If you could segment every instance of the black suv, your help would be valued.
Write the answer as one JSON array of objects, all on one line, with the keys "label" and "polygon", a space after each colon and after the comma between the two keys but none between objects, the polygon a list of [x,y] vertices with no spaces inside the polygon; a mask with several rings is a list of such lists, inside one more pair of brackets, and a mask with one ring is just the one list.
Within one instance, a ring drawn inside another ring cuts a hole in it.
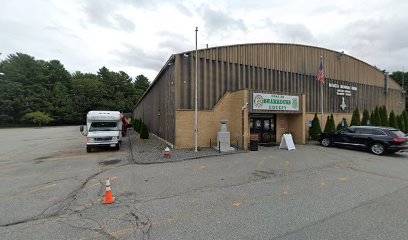
[{"label": "black suv", "polygon": [[404,133],[399,130],[393,128],[385,127],[361,126],[352,126],[336,132],[337,133],[321,133],[319,141],[323,146],[328,147],[332,145],[343,145],[368,148],[371,152],[377,155],[381,155],[387,153],[393,153],[407,149],[408,149],[408,139]]}]

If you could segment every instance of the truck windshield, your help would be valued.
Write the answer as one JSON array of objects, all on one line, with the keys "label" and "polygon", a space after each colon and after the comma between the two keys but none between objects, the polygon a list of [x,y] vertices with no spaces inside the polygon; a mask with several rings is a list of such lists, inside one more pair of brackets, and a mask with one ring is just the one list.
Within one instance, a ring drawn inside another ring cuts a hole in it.
[{"label": "truck windshield", "polygon": [[90,132],[95,131],[118,131],[117,123],[115,122],[93,122],[91,125],[89,130]]}]

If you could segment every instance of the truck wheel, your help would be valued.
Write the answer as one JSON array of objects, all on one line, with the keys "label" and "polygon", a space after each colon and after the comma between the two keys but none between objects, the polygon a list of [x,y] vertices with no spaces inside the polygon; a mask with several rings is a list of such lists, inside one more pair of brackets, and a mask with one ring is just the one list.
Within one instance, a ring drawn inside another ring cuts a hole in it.
[{"label": "truck wheel", "polygon": [[91,146],[86,146],[86,150],[88,153],[91,152],[92,149]]},{"label": "truck wheel", "polygon": [[115,150],[120,150],[120,143],[117,143],[115,147]]}]

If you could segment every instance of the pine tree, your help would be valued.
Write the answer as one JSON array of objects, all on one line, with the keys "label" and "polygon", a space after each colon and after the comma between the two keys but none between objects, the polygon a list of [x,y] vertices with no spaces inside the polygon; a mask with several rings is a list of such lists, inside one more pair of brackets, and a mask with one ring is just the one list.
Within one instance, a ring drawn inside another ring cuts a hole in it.
[{"label": "pine tree", "polygon": [[335,133],[336,130],[334,118],[333,114],[331,114],[329,121],[329,132],[331,133]]},{"label": "pine tree", "polygon": [[348,126],[347,119],[345,118],[343,118],[344,124],[343,128],[347,128]]},{"label": "pine tree", "polygon": [[377,106],[375,109],[375,113],[373,122],[374,120],[376,124],[375,125],[373,124],[375,126],[381,126],[381,121],[380,112],[380,108]]},{"label": "pine tree", "polygon": [[365,126],[369,125],[368,122],[369,124],[370,118],[369,113],[367,109],[366,108],[363,112],[363,117],[361,123],[361,125]]},{"label": "pine tree", "polygon": [[142,123],[141,131],[140,134],[140,138],[143,139],[148,139],[149,137],[149,133],[146,125]]},{"label": "pine tree", "polygon": [[380,120],[381,122],[380,121],[381,126],[389,126],[388,114],[387,111],[386,106],[382,106],[379,111],[380,115]]},{"label": "pine tree", "polygon": [[325,134],[326,133],[330,132],[330,128],[329,130],[330,126],[329,127],[330,123],[330,115],[328,115],[327,118],[324,130]]},{"label": "pine tree", "polygon": [[144,124],[141,118],[139,118],[139,120],[137,132],[140,134],[142,130],[142,128]]},{"label": "pine tree", "polygon": [[375,112],[374,109],[371,113],[370,118],[370,125],[373,126],[377,126],[377,123],[375,121]]},{"label": "pine tree", "polygon": [[[342,121],[341,120],[337,126],[336,130],[338,131],[344,128],[347,128],[348,126],[348,124],[346,118],[343,117]],[[342,122],[344,123],[344,126],[342,126]]]},{"label": "pine tree", "polygon": [[358,108],[356,108],[353,112],[352,118],[351,120],[351,124],[349,125],[354,126],[359,126],[361,124],[360,119],[360,114]]},{"label": "pine tree", "polygon": [[406,110],[404,110],[401,115],[402,116],[402,120],[404,123],[405,128],[405,132],[408,132],[408,114]]},{"label": "pine tree", "polygon": [[312,140],[317,140],[319,137],[322,131],[320,126],[320,122],[317,116],[317,113],[315,113],[315,115],[312,121],[312,125],[309,129],[309,135]]},{"label": "pine tree", "polygon": [[398,128],[398,125],[394,111],[393,110],[390,112],[389,121],[389,126],[394,128]]},{"label": "pine tree", "polygon": [[402,131],[403,132],[405,132],[406,131],[405,126],[405,125],[402,114],[400,115],[398,115],[396,116],[397,124],[398,129]]}]

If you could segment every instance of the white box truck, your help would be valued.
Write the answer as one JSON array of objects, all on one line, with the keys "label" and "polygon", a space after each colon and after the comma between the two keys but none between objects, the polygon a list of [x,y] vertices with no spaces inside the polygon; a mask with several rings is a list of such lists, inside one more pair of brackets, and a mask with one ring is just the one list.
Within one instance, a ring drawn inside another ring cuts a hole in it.
[{"label": "white box truck", "polygon": [[90,153],[93,147],[102,146],[114,147],[117,150],[119,150],[122,139],[122,124],[121,113],[118,111],[89,111],[86,118],[86,130],[83,125],[80,128],[81,133],[86,137],[86,151]]}]

